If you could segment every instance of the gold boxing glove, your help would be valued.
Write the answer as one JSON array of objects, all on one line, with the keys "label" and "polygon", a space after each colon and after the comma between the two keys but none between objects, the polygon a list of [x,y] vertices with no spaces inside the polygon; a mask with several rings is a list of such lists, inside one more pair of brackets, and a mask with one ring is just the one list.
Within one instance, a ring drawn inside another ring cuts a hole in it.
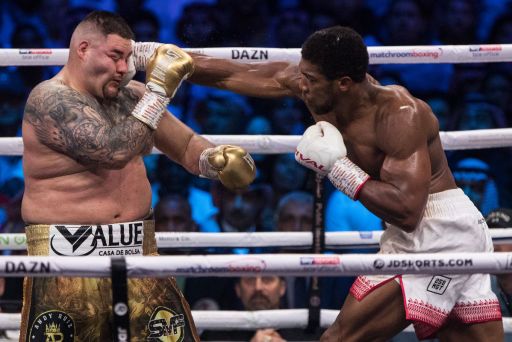
[{"label": "gold boxing glove", "polygon": [[189,77],[194,72],[194,65],[192,57],[175,45],[169,44],[164,44],[157,48],[148,62],[146,68],[146,86],[152,91],[172,99],[183,80]]},{"label": "gold boxing glove", "polygon": [[147,63],[146,72],[146,90],[143,97],[137,104],[132,113],[134,117],[148,125],[152,129],[156,130],[170,100],[174,96],[182,81],[191,75],[194,70],[194,66],[192,58],[185,52],[176,46],[169,44],[165,44],[160,46],[156,49]]},{"label": "gold boxing glove", "polygon": [[223,185],[232,190],[236,190],[246,188],[255,179],[256,173],[256,168],[253,160],[249,153],[240,147],[231,145],[220,145],[216,147],[205,149],[201,154],[199,162],[200,175],[212,179],[219,179]]}]

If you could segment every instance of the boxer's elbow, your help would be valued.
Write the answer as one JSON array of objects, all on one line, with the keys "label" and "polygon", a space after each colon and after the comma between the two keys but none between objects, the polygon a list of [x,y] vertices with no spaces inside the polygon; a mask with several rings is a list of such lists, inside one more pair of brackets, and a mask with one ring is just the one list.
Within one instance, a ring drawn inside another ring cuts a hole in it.
[{"label": "boxer's elbow", "polygon": [[422,210],[408,205],[404,205],[398,216],[396,221],[394,224],[406,232],[410,233],[414,231],[418,225],[421,219],[422,214]]}]

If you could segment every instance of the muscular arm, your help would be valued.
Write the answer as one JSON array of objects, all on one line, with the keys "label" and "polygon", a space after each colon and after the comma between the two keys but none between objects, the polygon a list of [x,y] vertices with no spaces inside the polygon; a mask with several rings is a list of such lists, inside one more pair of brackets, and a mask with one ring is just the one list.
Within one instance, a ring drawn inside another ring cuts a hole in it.
[{"label": "muscular arm", "polygon": [[191,82],[213,87],[229,90],[247,96],[275,98],[275,97],[292,96],[297,96],[300,94],[299,83],[300,76],[297,66],[284,62],[250,63],[244,64],[202,55],[192,54],[195,65],[195,70],[190,79]]},{"label": "muscular arm", "polygon": [[199,156],[203,150],[214,145],[196,133],[190,128],[171,114],[167,113],[161,120],[155,135],[155,146],[172,160],[180,164],[187,170],[195,175],[199,175]]},{"label": "muscular arm", "polygon": [[377,143],[386,155],[380,171],[380,180],[369,180],[361,190],[359,199],[368,209],[386,221],[400,227],[406,231],[413,231],[422,216],[429,192],[429,187],[431,176],[431,166],[424,124],[421,121],[421,116],[411,109],[405,109],[405,112],[390,115],[382,121],[382,126],[377,131]]},{"label": "muscular arm", "polygon": [[151,148],[153,141],[152,132],[146,125],[129,115],[134,103],[138,100],[132,90],[126,89],[127,94],[133,101],[120,101],[117,105],[105,111],[94,99],[87,97],[64,85],[52,83],[45,83],[35,88],[30,95],[25,108],[24,119],[34,127],[38,140],[43,144],[58,152],[63,153],[83,165],[111,169],[118,169],[123,167],[136,156],[146,152]]}]

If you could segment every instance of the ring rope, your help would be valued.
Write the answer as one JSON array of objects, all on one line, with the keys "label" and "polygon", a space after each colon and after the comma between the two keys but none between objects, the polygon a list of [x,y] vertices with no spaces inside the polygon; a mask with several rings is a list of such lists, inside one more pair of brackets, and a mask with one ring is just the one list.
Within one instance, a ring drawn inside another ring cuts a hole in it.
[{"label": "ring rope", "polygon": [[[228,322],[230,330],[252,330],[268,328],[280,329],[291,328],[305,328],[307,324],[307,309],[282,309],[278,310],[241,311],[193,310],[191,311],[197,329],[202,330],[225,330]],[[0,313],[0,330],[19,330],[21,322],[21,315],[17,313]],[[332,310],[322,309],[320,316],[320,327],[325,328],[329,327],[335,320],[340,311]],[[512,318],[508,317],[503,317],[503,324],[505,333],[512,333]],[[415,333],[412,325],[404,329],[403,333]]]},{"label": "ring rope", "polygon": [[[157,247],[162,248],[171,248],[175,249],[192,248],[225,247],[240,247],[244,248],[259,247],[310,247],[312,242],[312,232],[253,232],[249,233],[235,232],[227,232],[219,234],[186,232],[156,232]],[[328,249],[378,248],[380,239],[383,232],[382,230],[377,230],[373,231],[358,231],[326,232],[326,245]],[[23,233],[8,233],[4,234],[0,234],[0,250],[26,250],[26,235]],[[512,243],[512,227],[510,228],[498,228],[489,230],[494,244]]]},{"label": "ring rope", "polygon": [[[369,60],[370,64],[404,64],[439,63],[473,63],[496,62],[507,62],[512,61],[512,44],[498,44],[492,45],[485,44],[481,45],[436,45],[414,46],[368,46]],[[188,52],[198,53],[225,59],[241,60],[247,62],[276,61],[288,61],[296,64],[300,59],[300,48],[285,49],[281,48],[251,47],[227,47],[223,48],[201,48],[183,49]],[[32,49],[0,49],[0,66],[41,66],[64,65],[68,57],[68,49]]]},{"label": "ring rope", "polygon": [[[156,257],[140,256],[126,256],[127,277],[154,277],[183,276],[189,277],[222,276],[234,277],[252,275],[323,276],[352,276],[362,274],[437,274],[512,273],[512,253],[439,253],[433,254],[420,253],[416,254],[277,254],[221,255],[161,256]],[[11,277],[29,276],[34,277],[47,277],[51,275],[86,277],[110,277],[111,259],[104,256],[88,256],[87,263],[76,263],[76,257],[48,256],[0,256],[0,276]]]},{"label": "ring rope", "polygon": [[[490,129],[459,131],[440,132],[441,141],[445,150],[454,150],[496,148],[512,146],[512,128],[500,128],[496,129]],[[293,153],[301,137],[298,135],[201,135],[206,139],[217,145],[224,144],[238,145],[246,149],[249,153],[270,154]],[[23,154],[23,145],[22,138],[18,137],[0,138],[0,155],[9,155],[14,156]],[[155,148],[151,153],[162,153]]]}]

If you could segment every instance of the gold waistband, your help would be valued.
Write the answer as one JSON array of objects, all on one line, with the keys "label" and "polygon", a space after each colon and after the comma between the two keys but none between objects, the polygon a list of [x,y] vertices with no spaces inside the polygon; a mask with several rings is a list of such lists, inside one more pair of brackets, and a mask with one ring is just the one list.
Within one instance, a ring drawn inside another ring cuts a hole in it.
[{"label": "gold waistband", "polygon": [[[28,255],[35,255],[44,256],[49,255],[49,232],[51,224],[32,224],[25,227],[26,234]],[[154,226],[154,220],[143,220],[143,230],[144,234],[143,239],[143,255],[154,255],[157,253],[157,249]],[[121,224],[129,224],[129,222],[125,223],[118,223]],[[94,227],[98,225],[90,225]]]}]

